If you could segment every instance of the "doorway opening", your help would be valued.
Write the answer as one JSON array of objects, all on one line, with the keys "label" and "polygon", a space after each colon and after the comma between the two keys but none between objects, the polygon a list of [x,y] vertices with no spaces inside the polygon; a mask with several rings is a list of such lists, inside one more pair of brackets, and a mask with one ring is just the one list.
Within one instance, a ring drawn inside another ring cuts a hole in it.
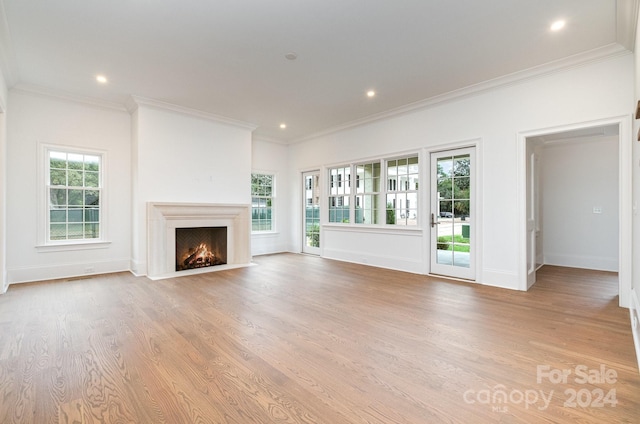
[{"label": "doorway opening", "polygon": [[630,287],[630,239],[625,233],[630,233],[631,217],[627,207],[630,202],[631,172],[630,149],[624,141],[628,126],[624,118],[580,126],[566,127],[520,135],[522,168],[521,179],[525,186],[522,218],[526,257],[521,266],[522,278],[521,289],[526,290],[536,283],[536,270],[545,265],[549,265],[614,272],[618,273],[619,299],[620,306],[628,306]]}]

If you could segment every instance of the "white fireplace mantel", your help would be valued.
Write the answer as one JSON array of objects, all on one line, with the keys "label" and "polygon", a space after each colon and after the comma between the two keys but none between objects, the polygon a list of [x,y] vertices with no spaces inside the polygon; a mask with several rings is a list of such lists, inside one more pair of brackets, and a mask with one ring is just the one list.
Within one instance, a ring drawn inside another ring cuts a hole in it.
[{"label": "white fireplace mantel", "polygon": [[[250,230],[251,222],[250,218],[251,206],[242,204],[167,203],[149,202],[147,206],[147,276],[151,279],[158,279],[175,277],[195,273],[200,273],[251,265],[251,234]],[[227,226],[227,265],[223,265],[176,272],[175,267],[175,228],[209,227],[210,226]]]}]

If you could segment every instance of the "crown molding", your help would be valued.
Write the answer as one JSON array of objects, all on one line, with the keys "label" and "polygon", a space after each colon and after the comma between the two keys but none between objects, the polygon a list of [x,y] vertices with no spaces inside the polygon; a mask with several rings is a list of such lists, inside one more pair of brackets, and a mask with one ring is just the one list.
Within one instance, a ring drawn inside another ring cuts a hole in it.
[{"label": "crown molding", "polygon": [[290,144],[286,141],[279,139],[268,137],[253,134],[252,137],[252,141],[265,142],[274,144],[285,145]]},{"label": "crown molding", "polygon": [[475,96],[494,89],[511,86],[589,64],[633,53],[620,44],[612,43],[605,46],[520,71],[509,74],[425,99],[375,114],[318,132],[309,135],[292,141],[288,144],[296,144],[332,134],[338,132],[382,120],[396,117],[424,109],[430,108],[469,97]]},{"label": "crown molding", "polygon": [[134,95],[131,95],[126,104],[127,110],[131,112],[135,111],[139,106],[143,106],[157,109],[170,111],[207,120],[252,131],[256,129],[258,126],[254,124],[203,111],[182,106],[157,100]]},{"label": "crown molding", "polygon": [[616,41],[627,49],[631,51],[635,50],[636,33],[637,29],[639,5],[640,4],[639,0],[616,0]]},{"label": "crown molding", "polygon": [[123,104],[115,102],[111,102],[103,100],[71,94],[32,84],[19,83],[10,89],[10,91],[20,92],[72,102],[79,103],[94,107],[123,112],[127,111]]},{"label": "crown molding", "polygon": [[16,62],[15,58],[15,54],[12,46],[10,30],[6,17],[4,1],[0,0],[0,64],[3,76],[8,87],[15,85],[18,81],[15,66]]}]

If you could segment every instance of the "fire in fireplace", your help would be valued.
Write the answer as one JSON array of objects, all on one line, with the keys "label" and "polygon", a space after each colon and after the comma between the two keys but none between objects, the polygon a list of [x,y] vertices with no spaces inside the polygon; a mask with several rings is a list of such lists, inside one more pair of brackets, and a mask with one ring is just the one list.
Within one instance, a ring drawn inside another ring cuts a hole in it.
[{"label": "fire in fireplace", "polygon": [[197,227],[195,228],[176,228],[176,271],[179,271],[226,264],[227,262],[227,227]]}]

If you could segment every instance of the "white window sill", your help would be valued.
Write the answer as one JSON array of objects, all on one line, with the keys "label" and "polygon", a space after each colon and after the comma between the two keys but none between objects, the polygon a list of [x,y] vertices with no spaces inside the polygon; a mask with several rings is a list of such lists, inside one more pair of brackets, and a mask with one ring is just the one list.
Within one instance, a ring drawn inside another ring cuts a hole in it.
[{"label": "white window sill", "polygon": [[327,231],[354,232],[363,232],[385,234],[419,235],[422,235],[423,228],[419,226],[401,226],[388,224],[380,225],[381,224],[374,225],[360,224],[338,223],[328,223],[322,225],[323,229]]},{"label": "white window sill", "polygon": [[60,243],[56,243],[40,244],[35,246],[38,252],[49,252],[68,251],[72,251],[94,249],[101,249],[109,247],[111,241],[98,240],[100,241],[76,241]]},{"label": "white window sill", "polygon": [[279,235],[280,233],[277,231],[262,231],[258,232],[252,232],[251,235],[253,237],[274,237]]}]

